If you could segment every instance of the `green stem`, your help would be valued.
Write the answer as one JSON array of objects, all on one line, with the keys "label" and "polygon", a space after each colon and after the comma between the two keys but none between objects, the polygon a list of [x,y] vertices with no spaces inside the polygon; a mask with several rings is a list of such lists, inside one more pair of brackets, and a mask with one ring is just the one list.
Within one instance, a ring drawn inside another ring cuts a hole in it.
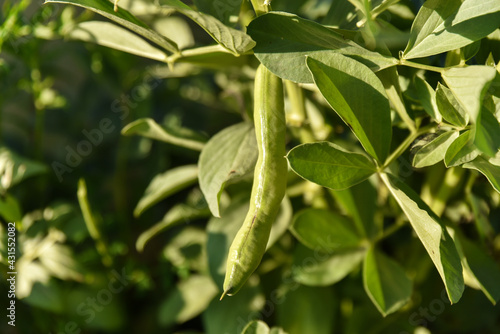
[{"label": "green stem", "polygon": [[399,64],[397,65],[401,65],[410,67],[414,68],[427,70],[435,72],[442,73],[449,68],[434,67],[436,66],[427,65],[409,61],[403,58],[399,60]]},{"label": "green stem", "polygon": [[257,16],[259,16],[268,12],[271,10],[270,5],[270,0],[251,0],[251,2]]}]

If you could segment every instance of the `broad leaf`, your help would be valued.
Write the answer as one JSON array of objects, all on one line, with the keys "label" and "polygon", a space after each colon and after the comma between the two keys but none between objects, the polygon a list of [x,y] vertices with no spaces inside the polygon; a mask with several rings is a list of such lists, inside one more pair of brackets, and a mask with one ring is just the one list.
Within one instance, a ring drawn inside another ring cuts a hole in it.
[{"label": "broad leaf", "polygon": [[363,270],[363,281],[365,290],[372,301],[380,312],[385,316],[398,310],[407,303],[411,296],[412,288],[412,284],[401,265],[375,249],[371,248],[366,255]]},{"label": "broad leaf", "polygon": [[206,199],[212,214],[216,217],[220,217],[219,206],[219,200],[226,183],[239,178],[249,175],[253,172],[258,156],[258,151],[254,128],[250,122],[233,125],[223,130],[210,139],[201,153],[198,164],[200,172],[199,177],[200,187]]},{"label": "broad leaf", "polygon": [[432,87],[423,79],[418,76],[414,76],[414,82],[416,89],[417,94],[419,98],[419,101],[426,112],[434,119],[440,124],[442,120],[442,116],[439,111],[436,101],[436,93]]},{"label": "broad leaf", "polygon": [[308,247],[314,250],[320,250],[325,252],[329,252],[360,247],[361,239],[356,232],[354,225],[350,220],[331,211],[320,209],[306,209],[296,214],[291,227],[291,231],[299,241]]},{"label": "broad leaf", "polygon": [[209,277],[201,275],[192,275],[186,281],[181,281],[160,305],[158,311],[158,321],[160,325],[164,327],[171,326],[177,323],[183,323],[195,317],[203,312],[219,291],[217,287]]},{"label": "broad leaf", "polygon": [[198,151],[202,150],[205,144],[197,136],[187,136],[178,134],[168,129],[164,128],[150,118],[144,118],[131,122],[122,129],[121,134],[127,136],[138,135],[153,139],[159,140],[164,142]]},{"label": "broad leaf", "polygon": [[57,3],[70,4],[85,8],[95,12],[125,27],[146,38],[167,50],[174,53],[179,52],[177,45],[171,40],[152,30],[130,13],[122,8],[118,8],[117,12],[114,11],[114,6],[110,1],[104,0],[46,0],[45,3]]},{"label": "broad leaf", "polygon": [[13,196],[7,193],[0,196],[0,217],[3,217],[4,221],[9,222],[15,222],[20,223],[22,218],[22,214],[21,207],[17,199]]},{"label": "broad leaf", "polygon": [[293,255],[292,278],[297,282],[309,286],[329,286],[341,280],[358,267],[365,256],[366,250],[362,249],[351,250],[339,252],[322,252],[317,250],[313,250],[301,244],[297,244]]},{"label": "broad leaf", "polygon": [[329,334],[333,332],[335,317],[334,317],[337,301],[334,296],[333,291],[331,287],[313,287],[301,286],[295,283],[294,289],[289,290],[277,306],[277,324],[290,334],[302,334],[306,333],[323,334]]},{"label": "broad leaf", "polygon": [[234,54],[239,55],[243,54],[251,50],[255,46],[255,42],[246,34],[242,31],[231,28],[227,26],[213,16],[194,10],[179,0],[159,0],[161,7],[175,10],[191,19],[206,31],[215,41]]},{"label": "broad leaf", "polygon": [[215,1],[209,0],[193,0],[197,8],[201,12],[209,14],[215,17],[219,20],[226,25],[234,24],[233,19],[238,19],[239,14],[242,0],[219,0]]},{"label": "broad leaf", "polygon": [[307,58],[307,65],[313,75],[314,81],[323,96],[344,121],[349,125],[367,152],[381,163],[383,163],[389,152],[392,134],[389,103],[383,85],[377,77],[369,68],[354,60],[339,54],[332,54],[326,64],[311,58]]},{"label": "broad leaf", "polygon": [[480,112],[476,123],[474,143],[477,148],[487,155],[491,157],[496,155],[500,148],[500,124],[496,117],[487,109],[483,107]]},{"label": "broad leaf", "polygon": [[497,72],[494,68],[486,66],[475,65],[471,66],[456,68],[451,68],[442,72],[442,77],[451,91],[462,106],[468,113],[472,122],[476,122],[478,116],[481,109],[482,102],[486,92],[490,86]]},{"label": "broad leaf", "polygon": [[495,165],[491,163],[483,157],[479,156],[475,160],[468,162],[463,165],[463,168],[474,169],[482,173],[487,178],[491,185],[496,191],[500,193],[500,166]]},{"label": "broad leaf", "polygon": [[474,138],[474,134],[472,130],[467,130],[460,135],[448,148],[445,154],[444,160],[445,164],[448,168],[461,165],[464,163],[474,160],[480,153],[473,143]]},{"label": "broad leaf", "polygon": [[152,46],[143,39],[130,31],[108,22],[100,21],[88,21],[77,24],[68,34],[68,38],[85,41],[112,48],[125,52],[144,57],[160,61],[165,62],[168,56],[162,51]]},{"label": "broad leaf", "polygon": [[259,61],[272,72],[282,78],[296,82],[307,83],[313,82],[305,63],[305,56],[311,56],[318,60],[326,62],[334,54],[340,53],[351,57],[361,62],[373,70],[377,70],[396,65],[397,60],[363,48],[330,29],[315,22],[304,19],[292,14],[277,12],[273,12],[260,16],[252,21],[248,27],[248,33],[257,43],[254,52]]},{"label": "broad leaf", "polygon": [[407,59],[424,57],[441,53],[463,47],[485,37],[498,28],[498,23],[500,20],[500,3],[496,0],[468,0],[464,1],[456,0],[427,0],[420,9],[412,25],[410,39],[406,48],[403,54],[403,58]]},{"label": "broad leaf", "polygon": [[287,158],[293,171],[305,179],[334,190],[346,189],[366,179],[376,171],[376,168],[371,160],[363,154],[348,152],[339,146],[328,142],[315,142],[317,143],[303,144],[294,148],[288,153]]},{"label": "broad leaf", "polygon": [[48,168],[44,164],[34,161],[29,160],[11,151],[5,147],[0,147],[0,191],[2,192],[30,177],[47,172]]},{"label": "broad leaf", "polygon": [[456,303],[461,298],[464,288],[464,281],[462,273],[462,268],[459,255],[452,239],[442,222],[412,189],[398,179],[389,174],[381,174],[382,179],[401,208],[408,218],[414,230],[427,251],[439,273],[444,283],[449,298],[452,303]]},{"label": "broad leaf", "polygon": [[436,134],[436,137],[429,141],[424,143],[417,148],[413,147],[412,150],[413,155],[412,164],[414,167],[419,168],[430,166],[435,164],[439,162],[444,159],[446,152],[449,147],[453,142],[459,135],[458,131],[448,131],[440,134]]},{"label": "broad leaf", "polygon": [[134,216],[138,217],[146,210],[155,204],[169,196],[177,192],[190,186],[196,182],[198,177],[198,167],[195,165],[186,165],[180,167],[174,168],[164,173],[156,175],[148,186],[144,194],[139,201],[134,211]]},{"label": "broad leaf", "polygon": [[451,90],[444,86],[439,83],[436,92],[436,102],[439,111],[444,119],[450,123],[458,127],[464,127],[468,124],[469,120],[469,115],[466,111],[461,105],[455,97]]}]

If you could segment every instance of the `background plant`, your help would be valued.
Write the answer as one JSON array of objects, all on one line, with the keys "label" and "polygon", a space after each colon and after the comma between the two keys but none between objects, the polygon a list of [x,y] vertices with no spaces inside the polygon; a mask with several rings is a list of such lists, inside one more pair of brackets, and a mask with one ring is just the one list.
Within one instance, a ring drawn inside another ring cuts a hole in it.
[{"label": "background plant", "polygon": [[[247,332],[285,331],[289,333],[428,332],[498,332],[499,279],[500,172],[499,77],[500,3],[496,1],[382,1],[272,1],[274,11],[254,19],[261,2],[231,1],[120,1],[116,13],[112,2],[96,0],[58,1],[75,6],[6,1],[2,6],[1,54],[2,106],[0,166],[1,182],[0,215],[3,222],[16,221],[18,230],[18,323],[18,332],[124,332],[173,332],[240,333],[253,318],[265,321],[248,324]],[[219,302],[227,250],[246,213],[257,151],[251,119],[253,76],[259,62],[286,81],[288,191],[272,231],[267,252],[257,272],[237,295]],[[2,222],[2,265],[7,272],[5,226]]]}]

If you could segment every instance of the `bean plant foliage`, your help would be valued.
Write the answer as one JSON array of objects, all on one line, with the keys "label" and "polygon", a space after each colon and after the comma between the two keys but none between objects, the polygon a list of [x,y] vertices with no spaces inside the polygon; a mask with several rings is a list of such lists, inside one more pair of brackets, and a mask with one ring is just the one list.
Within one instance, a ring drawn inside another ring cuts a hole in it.
[{"label": "bean plant foliage", "polygon": [[[160,115],[135,110],[120,125],[121,158],[150,165],[134,177],[142,185],[118,213],[97,213],[101,199],[87,188],[84,171],[79,180],[71,178],[73,201],[60,201],[63,196],[41,211],[27,212],[22,204],[28,182],[54,173],[60,181],[67,171],[78,167],[44,160],[40,154],[24,155],[0,142],[0,215],[4,221],[16,221],[21,248],[19,265],[18,299],[52,314],[79,316],[83,331],[118,331],[137,314],[114,300],[96,319],[82,317],[83,308],[63,300],[63,280],[89,287],[76,290],[72,299],[95,294],[92,284],[104,287],[110,276],[95,274],[100,268],[118,268],[122,262],[140,288],[126,287],[135,300],[152,296],[146,308],[150,315],[140,315],[149,332],[208,333],[499,333],[498,305],[500,299],[500,0],[46,0],[42,8],[60,8],[66,19],[33,29],[33,38],[117,49],[107,62],[120,73],[105,80],[131,80],[123,74],[128,68],[118,58],[134,60],[142,56],[158,82],[185,83],[199,93],[173,117],[168,109],[180,108],[170,101]],[[284,82],[286,129],[287,190],[273,225],[262,262],[237,294],[221,298],[229,248],[245,218],[259,150],[253,118],[253,79],[260,64]],[[46,80],[30,91],[42,105],[37,110],[64,108],[63,98]],[[113,247],[107,240],[106,230],[132,229]],[[152,103],[163,86],[127,107],[148,110],[140,104]],[[117,180],[123,185],[115,190],[116,199],[129,192],[125,169]],[[188,97],[178,86],[168,96],[173,102]],[[42,91],[55,95],[43,106]],[[4,253],[5,227],[2,225],[0,247]],[[82,247],[87,234],[94,243]],[[87,50],[106,55],[106,48]],[[139,265],[141,259],[163,259]],[[58,184],[55,176],[47,176],[47,182]],[[49,291],[52,301],[41,301]],[[44,220],[44,229],[33,222]],[[51,252],[38,251],[46,244]]]}]

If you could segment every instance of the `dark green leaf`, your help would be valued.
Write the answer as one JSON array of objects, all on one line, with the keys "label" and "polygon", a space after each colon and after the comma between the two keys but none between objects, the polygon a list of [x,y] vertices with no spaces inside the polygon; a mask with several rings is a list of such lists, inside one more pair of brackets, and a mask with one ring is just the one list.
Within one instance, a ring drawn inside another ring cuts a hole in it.
[{"label": "dark green leaf", "polygon": [[389,102],[383,84],[371,70],[362,64],[352,59],[339,54],[332,54],[325,64],[312,58],[307,58],[307,65],[313,75],[314,81],[323,96],[344,121],[349,125],[367,152],[383,164],[390,147],[392,133]]},{"label": "dark green leaf", "polygon": [[2,192],[30,177],[47,172],[48,168],[43,164],[35,161],[29,160],[11,151],[5,147],[0,147],[0,192]]},{"label": "dark green leaf", "polygon": [[456,99],[451,90],[444,86],[439,83],[436,92],[436,103],[438,107],[439,111],[444,119],[450,123],[456,126],[460,127],[464,127],[468,124],[469,120],[469,115]]},{"label": "dark green leaf", "polygon": [[318,143],[303,144],[294,148],[288,153],[287,158],[293,171],[302,177],[325,187],[337,190],[348,188],[366,179],[377,170],[371,160],[362,154],[348,152],[339,146],[328,142],[316,142]]},{"label": "dark green leaf", "polygon": [[239,14],[242,0],[220,0],[216,1],[208,0],[193,0],[196,6],[199,11],[209,14],[215,17],[219,20],[226,25],[230,25],[235,23],[232,19],[238,19]]},{"label": "dark green leaf", "polygon": [[314,250],[320,250],[325,252],[329,252],[360,247],[361,239],[357,233],[353,223],[348,219],[333,212],[321,209],[306,209],[296,214],[291,227],[291,231],[299,241],[308,247]]},{"label": "dark green leaf", "polygon": [[365,290],[372,301],[380,312],[385,316],[396,311],[405,305],[410,298],[412,290],[412,284],[401,265],[375,249],[371,248],[366,255],[363,270],[363,281]]},{"label": "dark green leaf", "polygon": [[491,185],[496,191],[500,193],[500,166],[495,165],[491,163],[483,157],[479,156],[474,160],[463,164],[463,168],[474,169],[482,173],[487,178]]},{"label": "dark green leaf", "polygon": [[452,239],[441,221],[413,190],[400,180],[389,174],[381,174],[382,179],[401,208],[408,218],[414,230],[427,251],[439,273],[444,283],[449,298],[452,303],[456,303],[461,298],[464,288],[464,281],[462,273],[462,268],[459,255]]},{"label": "dark green leaf", "polygon": [[254,128],[251,123],[239,123],[223,130],[210,139],[201,153],[198,164],[200,170],[199,177],[200,187],[206,199],[212,214],[216,217],[220,217],[219,206],[219,200],[225,185],[229,181],[244,177],[253,173],[258,155],[257,145]]},{"label": "dark green leaf", "polygon": [[125,27],[146,38],[169,51],[174,53],[179,51],[177,45],[171,40],[152,30],[130,13],[122,8],[118,8],[117,12],[114,11],[114,6],[110,1],[96,0],[46,0],[45,3],[57,3],[70,4],[82,7],[88,9],[97,13]]},{"label": "dark green leaf", "polygon": [[434,119],[440,124],[442,120],[442,116],[439,111],[436,101],[436,93],[432,87],[423,79],[418,76],[414,76],[414,82],[416,89],[417,94],[419,98],[419,101],[426,112]]},{"label": "dark green leaf", "polygon": [[320,61],[327,62],[331,55],[339,53],[349,56],[361,62],[373,70],[377,70],[396,65],[397,60],[363,48],[330,29],[315,22],[304,19],[292,14],[279,12],[273,12],[260,16],[252,21],[248,27],[248,32],[257,43],[254,52],[259,61],[272,72],[282,78],[296,82],[307,83],[313,82],[305,63],[305,56],[311,56]]},{"label": "dark green leaf", "polygon": [[483,107],[480,112],[476,123],[474,143],[477,148],[487,155],[491,157],[496,155],[500,148],[500,124],[496,117],[487,109]]}]

